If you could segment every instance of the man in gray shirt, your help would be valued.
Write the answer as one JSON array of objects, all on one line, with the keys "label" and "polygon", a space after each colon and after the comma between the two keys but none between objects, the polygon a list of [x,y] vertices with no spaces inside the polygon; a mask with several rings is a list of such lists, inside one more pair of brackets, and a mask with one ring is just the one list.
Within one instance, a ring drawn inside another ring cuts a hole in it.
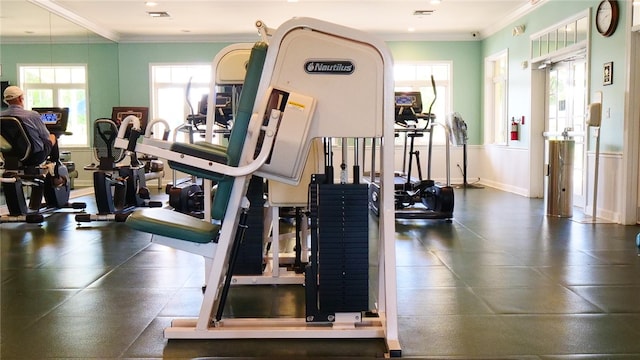
[{"label": "man in gray shirt", "polygon": [[[52,156],[59,156],[57,146],[56,135],[50,134],[44,123],[41,120],[40,114],[34,111],[24,109],[24,93],[18,86],[8,86],[3,93],[3,101],[10,107],[0,113],[1,116],[12,116],[18,118],[22,123],[32,145],[31,155],[23,161],[23,165],[39,165],[43,163],[51,153]],[[55,147],[54,151],[51,150]]]}]

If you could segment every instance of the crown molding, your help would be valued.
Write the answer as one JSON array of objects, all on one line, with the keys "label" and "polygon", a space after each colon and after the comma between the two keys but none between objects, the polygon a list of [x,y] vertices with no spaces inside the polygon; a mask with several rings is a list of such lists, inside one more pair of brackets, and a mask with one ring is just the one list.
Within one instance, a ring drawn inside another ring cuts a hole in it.
[{"label": "crown molding", "polygon": [[120,36],[118,33],[106,28],[99,26],[92,22],[61,6],[50,0],[27,0],[28,2],[43,8],[67,20],[109,40],[115,42],[120,42]]},{"label": "crown molding", "polygon": [[486,38],[496,33],[509,26],[513,22],[526,15],[534,10],[548,1],[549,0],[531,0],[525,4],[515,11],[511,13],[500,21],[495,23],[482,31],[482,37]]}]

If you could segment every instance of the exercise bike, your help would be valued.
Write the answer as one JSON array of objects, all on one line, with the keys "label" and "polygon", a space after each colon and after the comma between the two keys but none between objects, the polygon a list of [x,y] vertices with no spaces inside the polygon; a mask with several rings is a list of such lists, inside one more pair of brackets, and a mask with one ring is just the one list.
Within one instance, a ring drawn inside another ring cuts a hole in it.
[{"label": "exercise bike", "polygon": [[[3,140],[2,153],[4,160],[4,172],[0,180],[7,205],[8,215],[0,216],[0,222],[16,222],[39,223],[45,220],[43,214],[64,208],[68,208],[80,210],[86,208],[86,204],[81,202],[69,203],[71,188],[71,181],[68,169],[60,159],[59,151],[57,146],[53,147],[49,160],[44,165],[24,165],[23,161],[31,155],[32,147],[31,141],[19,118],[10,116],[0,117],[0,135]],[[68,108],[34,108],[33,110],[39,112],[50,133],[55,135],[58,140],[60,136],[71,134],[66,131],[68,119]],[[28,203],[25,193],[25,186],[31,189]]]},{"label": "exercise bike", "polygon": [[[447,183],[443,185],[435,182],[431,177],[433,130],[439,123],[435,122],[436,117],[432,112],[432,108],[437,98],[435,83],[432,75],[431,80],[434,96],[427,113],[423,113],[422,101],[420,92],[396,92],[395,97],[395,122],[396,126],[395,137],[404,136],[404,151],[402,171],[394,173],[395,202],[395,218],[400,219],[442,219],[448,222],[452,222],[454,203],[454,192],[449,183],[449,167],[447,166]],[[415,149],[415,138],[425,137],[427,133],[429,137],[428,147],[427,178],[423,178],[422,169],[420,163],[420,152]],[[370,207],[374,214],[379,215],[379,184],[375,178],[371,183],[369,194]],[[413,177],[413,170],[414,160],[418,176],[417,178]],[[449,160],[448,149],[449,137],[447,133],[447,165]]]},{"label": "exercise bike", "polygon": [[[93,184],[98,214],[78,214],[75,218],[76,222],[108,221],[124,222],[131,212],[137,207],[160,207],[164,204],[159,201],[150,201],[150,194],[146,185],[147,173],[145,166],[138,158],[136,153],[128,153],[122,149],[116,149],[114,145],[118,132],[118,126],[112,119],[102,118],[96,120],[94,124],[94,154],[99,163],[85,166],[85,170],[93,171]],[[130,161],[128,165],[119,164],[129,155]],[[163,171],[156,164],[155,171]]]}]

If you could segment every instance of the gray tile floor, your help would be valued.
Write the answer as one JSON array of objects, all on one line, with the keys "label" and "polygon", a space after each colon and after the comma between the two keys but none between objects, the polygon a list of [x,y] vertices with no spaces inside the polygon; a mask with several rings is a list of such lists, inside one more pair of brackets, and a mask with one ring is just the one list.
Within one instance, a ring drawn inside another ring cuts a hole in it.
[{"label": "gray tile floor", "polygon": [[[605,224],[583,224],[567,219],[545,217],[543,201],[488,189],[456,190],[455,220],[452,224],[436,221],[398,221],[396,242],[400,337],[404,358],[467,359],[640,359],[640,259],[634,242],[640,227]],[[382,341],[360,340],[311,341],[291,340],[266,340],[166,341],[161,333],[173,317],[196,315],[200,305],[203,261],[198,257],[150,243],[150,236],[116,223],[94,223],[77,227],[71,213],[52,214],[42,226],[19,224],[0,224],[1,262],[1,359],[131,359],[254,358],[380,358],[385,350]],[[227,316],[241,316],[257,311],[291,315],[299,312],[299,305],[279,306],[276,298],[301,294],[300,287],[234,287],[226,312]]]}]

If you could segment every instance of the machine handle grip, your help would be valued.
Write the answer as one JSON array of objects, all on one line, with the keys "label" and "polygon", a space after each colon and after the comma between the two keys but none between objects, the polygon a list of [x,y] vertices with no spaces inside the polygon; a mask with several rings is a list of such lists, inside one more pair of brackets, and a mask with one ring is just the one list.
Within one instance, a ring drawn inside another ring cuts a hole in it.
[{"label": "machine handle grip", "polygon": [[131,153],[135,151],[136,145],[138,138],[142,135],[141,124],[140,119],[133,115],[129,115],[123,120],[120,126],[118,134],[118,138],[125,138],[126,132],[131,122],[131,130],[129,136],[129,141],[127,147],[127,151],[131,152]]},{"label": "machine handle grip", "polygon": [[137,141],[142,134],[139,129],[137,129],[133,128],[129,136],[129,140],[127,148],[127,151],[131,152],[135,152]]}]

